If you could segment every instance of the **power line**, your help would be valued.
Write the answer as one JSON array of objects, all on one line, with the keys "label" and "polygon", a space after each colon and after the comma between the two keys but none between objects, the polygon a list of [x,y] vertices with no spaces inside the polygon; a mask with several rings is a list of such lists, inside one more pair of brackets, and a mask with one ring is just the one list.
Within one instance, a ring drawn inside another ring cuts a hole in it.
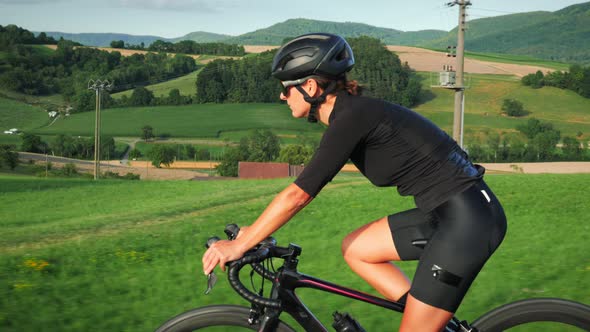
[{"label": "power line", "polygon": [[518,14],[517,12],[513,12],[497,10],[481,8],[475,7],[470,8],[474,10],[478,10],[492,12],[507,14]]}]

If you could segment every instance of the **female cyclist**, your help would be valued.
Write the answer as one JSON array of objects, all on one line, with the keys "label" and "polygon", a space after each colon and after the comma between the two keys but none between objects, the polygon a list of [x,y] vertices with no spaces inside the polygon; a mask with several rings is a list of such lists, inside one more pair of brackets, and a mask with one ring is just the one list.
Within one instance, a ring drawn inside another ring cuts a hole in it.
[{"label": "female cyclist", "polygon": [[[256,221],[242,232],[236,241],[218,241],[208,249],[202,258],[205,275],[210,273],[217,264],[224,270],[226,262],[240,258],[248,250],[273,233],[307,205],[350,159],[375,186],[396,186],[400,194],[414,196],[416,208],[387,216],[363,226],[349,234],[342,242],[342,253],[351,268],[386,298],[407,302],[399,331],[441,331],[457,309],[472,282],[485,263],[501,242],[506,232],[506,219],[500,203],[483,179],[484,168],[470,162],[465,152],[444,132],[427,119],[408,109],[388,102],[358,95],[360,89],[355,81],[348,81],[345,74],[354,66],[353,52],[347,42],[337,35],[318,33],[300,36],[278,49],[272,64],[272,75],[281,81],[284,90],[279,97],[289,105],[294,118],[306,118],[311,122],[319,121],[327,126],[318,148],[309,164],[295,181],[275,197]],[[390,261],[417,260],[419,264],[412,282]]]}]

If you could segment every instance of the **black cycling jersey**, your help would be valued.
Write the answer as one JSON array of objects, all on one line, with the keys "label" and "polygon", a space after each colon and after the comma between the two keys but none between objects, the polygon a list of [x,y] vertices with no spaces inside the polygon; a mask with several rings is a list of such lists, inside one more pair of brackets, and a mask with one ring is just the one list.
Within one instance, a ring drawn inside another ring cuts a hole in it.
[{"label": "black cycling jersey", "polygon": [[414,196],[417,207],[424,211],[430,211],[445,201],[451,196],[466,189],[483,176],[484,170],[481,166],[474,167],[465,153],[452,138],[426,118],[413,111],[398,105],[372,98],[360,96],[353,96],[341,91],[337,97],[334,107],[329,119],[329,124],[313,157],[300,176],[295,180],[295,184],[314,198],[320,191],[341,169],[349,159],[375,186],[397,186],[400,195],[410,195]]}]

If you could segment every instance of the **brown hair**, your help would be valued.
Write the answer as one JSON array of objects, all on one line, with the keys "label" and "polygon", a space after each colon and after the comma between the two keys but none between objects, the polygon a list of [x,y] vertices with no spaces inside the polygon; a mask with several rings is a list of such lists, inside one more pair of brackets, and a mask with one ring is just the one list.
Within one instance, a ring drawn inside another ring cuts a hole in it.
[{"label": "brown hair", "polygon": [[[355,80],[348,80],[344,77],[336,81],[336,86],[330,94],[332,94],[341,91],[347,91],[351,95],[357,96],[362,94],[363,87]],[[325,90],[328,86],[333,80],[317,77],[319,78],[314,78],[320,87]]]}]

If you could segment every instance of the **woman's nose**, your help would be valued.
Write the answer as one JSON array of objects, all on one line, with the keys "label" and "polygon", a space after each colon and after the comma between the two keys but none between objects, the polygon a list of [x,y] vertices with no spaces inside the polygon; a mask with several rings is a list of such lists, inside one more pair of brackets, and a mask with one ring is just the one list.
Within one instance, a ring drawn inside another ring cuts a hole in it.
[{"label": "woman's nose", "polygon": [[282,91],[280,94],[280,99],[283,100],[287,100],[287,98]]}]

